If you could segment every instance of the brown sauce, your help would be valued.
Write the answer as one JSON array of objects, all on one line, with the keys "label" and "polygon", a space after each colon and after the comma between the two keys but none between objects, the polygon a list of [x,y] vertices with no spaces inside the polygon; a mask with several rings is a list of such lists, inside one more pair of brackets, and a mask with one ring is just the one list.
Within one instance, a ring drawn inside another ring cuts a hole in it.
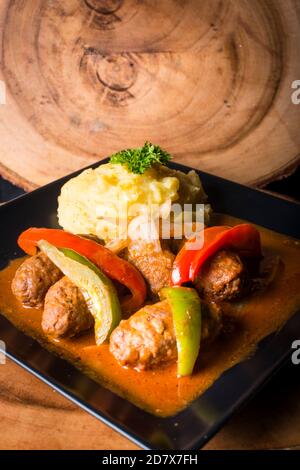
[{"label": "brown sauce", "polygon": [[[272,283],[266,290],[246,298],[241,302],[232,303],[226,308],[232,328],[226,328],[223,334],[206,351],[201,351],[196,369],[192,376],[178,379],[176,375],[176,364],[172,364],[162,369],[140,372],[120,367],[109,351],[107,343],[96,348],[92,332],[77,338],[57,341],[45,336],[41,328],[41,310],[22,307],[11,293],[11,282],[17,267],[23,262],[24,258],[12,261],[8,267],[0,272],[0,312],[19,329],[38,340],[44,347],[65,358],[93,379],[151,413],[161,416],[174,415],[209,388],[224,371],[253,354],[256,344],[264,337],[281,328],[284,324],[300,307],[300,241],[260,228],[264,252],[280,256],[282,263],[280,270]],[[233,225],[241,221],[231,217],[218,215],[216,223]]]}]

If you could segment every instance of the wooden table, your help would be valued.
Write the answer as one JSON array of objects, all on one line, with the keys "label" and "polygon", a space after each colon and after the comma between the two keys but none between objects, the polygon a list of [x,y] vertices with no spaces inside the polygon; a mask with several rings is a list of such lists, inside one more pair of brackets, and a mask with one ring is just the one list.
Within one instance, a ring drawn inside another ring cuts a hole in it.
[{"label": "wooden table", "polygon": [[[0,365],[0,407],[1,431],[0,449],[138,449],[135,445],[122,436],[83,411],[36,378],[8,360],[6,365]],[[294,448],[300,445],[300,429],[299,425],[300,409],[300,375],[297,366],[287,365],[246,407],[235,415],[230,421],[204,448],[209,449],[271,449]]]},{"label": "wooden table", "polygon": [[[300,161],[300,107],[291,102],[292,82],[300,78],[300,0],[188,0],[184,2],[176,0],[69,0],[65,3],[58,0],[2,0],[0,7],[0,174],[25,189],[31,189],[93,162],[121,148],[140,145],[147,139],[160,144],[174,155],[175,160],[248,184],[262,185],[292,172]],[[8,361],[6,365],[0,367],[0,406],[1,432],[0,449],[132,449],[134,445],[72,404],[25,371]],[[287,365],[256,398],[233,418],[205,448],[213,449],[295,448],[300,445],[300,375],[295,366]]]}]

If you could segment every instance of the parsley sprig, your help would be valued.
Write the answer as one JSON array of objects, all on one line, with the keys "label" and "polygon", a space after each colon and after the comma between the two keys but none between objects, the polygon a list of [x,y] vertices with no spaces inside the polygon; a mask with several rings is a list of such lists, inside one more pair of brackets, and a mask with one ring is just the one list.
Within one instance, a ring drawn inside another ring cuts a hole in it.
[{"label": "parsley sprig", "polygon": [[133,173],[138,174],[142,174],[154,164],[159,164],[166,165],[170,161],[171,157],[167,152],[161,149],[158,145],[154,145],[149,142],[145,142],[144,146],[139,148],[131,149],[126,149],[119,152],[115,154],[110,157],[110,162],[120,164],[126,165],[129,170]]}]

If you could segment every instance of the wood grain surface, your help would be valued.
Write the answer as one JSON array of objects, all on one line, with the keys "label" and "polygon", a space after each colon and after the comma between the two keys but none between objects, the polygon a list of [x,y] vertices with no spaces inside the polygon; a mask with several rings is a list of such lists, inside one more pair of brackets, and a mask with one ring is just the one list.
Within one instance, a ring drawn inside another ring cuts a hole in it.
[{"label": "wood grain surface", "polygon": [[[298,0],[160,0],[70,0],[63,2],[56,0],[0,0],[0,90],[6,89],[6,104],[0,104],[0,174],[26,189],[31,189],[93,162],[123,147],[141,145],[146,138],[160,144],[174,154],[176,160],[244,183],[261,185],[293,170],[299,161],[300,147],[299,119],[300,107],[291,103],[291,83],[300,77],[300,5]],[[132,449],[134,445],[62,397],[25,371],[9,361],[0,368],[0,387],[1,449]],[[285,448],[300,445],[299,374],[290,366],[266,387],[256,399],[227,424],[206,447],[210,449],[251,448]]]},{"label": "wood grain surface", "polygon": [[[30,374],[13,363],[8,361],[6,365],[0,365],[0,406],[1,432],[0,449],[102,449],[106,450],[117,449],[137,449],[138,447],[85,412]],[[283,369],[246,407],[236,414],[222,430],[206,445],[204,449],[272,449],[293,448],[300,445],[300,430],[299,426],[300,408],[299,396],[300,392],[300,374],[295,372],[295,366],[290,364]]]},{"label": "wood grain surface", "polygon": [[144,0],[69,0],[65,3],[58,0],[2,0],[0,7],[0,78],[6,85],[6,105],[0,105],[0,173],[15,183],[31,189],[93,162],[121,148],[140,145],[147,139],[160,144],[174,154],[176,160],[243,183],[262,184],[293,170],[299,161],[300,137],[299,129],[300,107],[291,103],[292,82],[300,77],[300,0]]}]

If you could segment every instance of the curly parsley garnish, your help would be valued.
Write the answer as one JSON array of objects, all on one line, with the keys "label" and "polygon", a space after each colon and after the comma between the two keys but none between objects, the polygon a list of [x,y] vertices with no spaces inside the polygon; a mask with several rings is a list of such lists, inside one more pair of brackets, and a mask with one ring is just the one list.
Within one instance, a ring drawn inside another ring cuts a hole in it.
[{"label": "curly parsley garnish", "polygon": [[142,174],[154,164],[159,164],[166,165],[170,161],[171,157],[167,152],[161,149],[158,145],[154,145],[149,142],[145,142],[144,146],[139,148],[131,149],[126,149],[119,152],[115,154],[110,157],[110,162],[120,164],[126,165],[129,170],[133,173],[138,174]]}]

